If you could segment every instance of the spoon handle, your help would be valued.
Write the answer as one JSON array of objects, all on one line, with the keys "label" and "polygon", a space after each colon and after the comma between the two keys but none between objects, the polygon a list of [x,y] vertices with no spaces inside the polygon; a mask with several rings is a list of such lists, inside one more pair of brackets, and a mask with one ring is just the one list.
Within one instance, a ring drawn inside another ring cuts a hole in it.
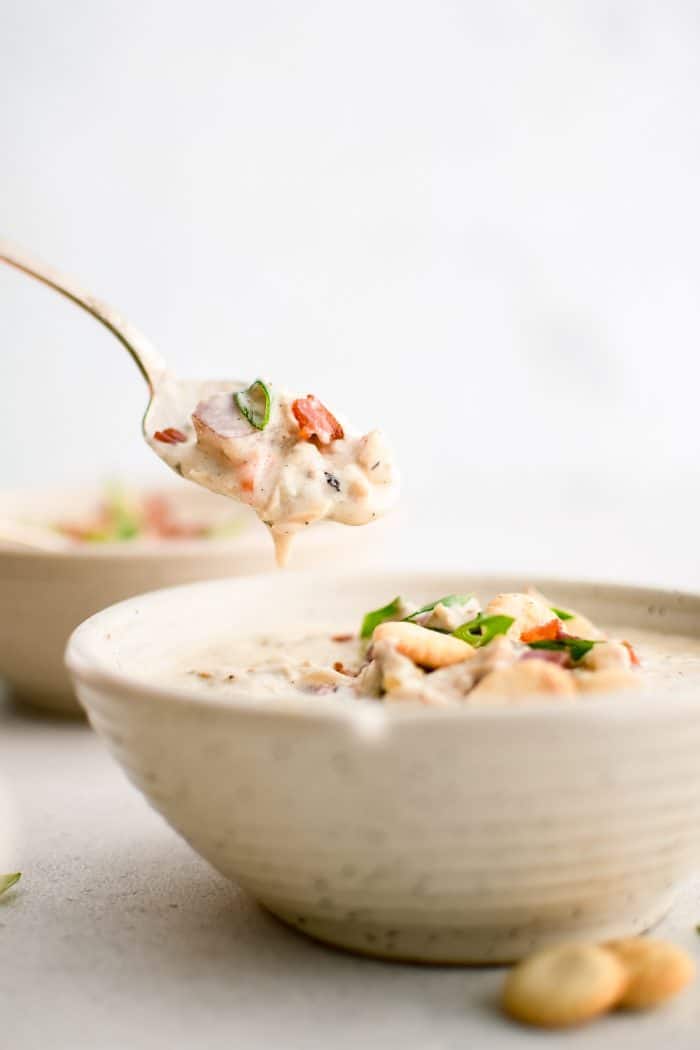
[{"label": "spoon handle", "polygon": [[6,241],[0,239],[0,260],[33,277],[57,291],[81,307],[106,327],[122,344],[131,355],[149,386],[151,394],[166,370],[165,362],[144,335],[126,321],[110,306],[89,294],[70,278],[62,274]]}]

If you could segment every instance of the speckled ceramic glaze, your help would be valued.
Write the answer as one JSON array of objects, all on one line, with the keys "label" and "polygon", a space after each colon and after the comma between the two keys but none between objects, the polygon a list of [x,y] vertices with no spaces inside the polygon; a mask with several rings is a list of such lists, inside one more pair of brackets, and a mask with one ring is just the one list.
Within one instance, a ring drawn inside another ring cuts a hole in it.
[{"label": "speckled ceramic glaze", "polygon": [[162,688],[147,667],[181,648],[222,634],[222,624],[247,632],[323,620],[334,628],[356,624],[360,613],[401,592],[420,598],[472,589],[484,595],[534,582],[561,604],[577,606],[601,622],[699,635],[700,598],[632,588],[520,579],[477,578],[458,572],[450,575],[404,574],[343,578],[282,574],[188,586],[133,599],[96,615],[77,630],[69,644],[68,663],[88,715],[134,783],[198,852],[278,916],[314,937],[364,953],[393,958],[448,963],[509,961],[549,942],[570,938],[599,940],[639,933],[665,913],[678,886],[700,862],[700,697],[687,689],[651,697],[594,697],[566,707],[551,703],[506,709],[386,707],[370,700],[341,704],[332,696],[286,701],[252,697],[236,701],[197,697],[187,686]]}]

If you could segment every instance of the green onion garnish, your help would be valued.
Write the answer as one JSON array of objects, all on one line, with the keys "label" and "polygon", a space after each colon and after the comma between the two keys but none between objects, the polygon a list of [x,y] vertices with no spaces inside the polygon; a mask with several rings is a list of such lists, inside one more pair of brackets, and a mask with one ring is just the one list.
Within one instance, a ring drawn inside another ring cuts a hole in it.
[{"label": "green onion garnish", "polygon": [[0,895],[1,895],[18,882],[21,877],[21,872],[16,872],[10,874],[0,875]]},{"label": "green onion garnish", "polygon": [[389,603],[383,607],[366,614],[363,620],[360,633],[360,638],[363,639],[371,637],[376,627],[383,622],[397,619],[404,606],[402,598],[398,596]]},{"label": "green onion garnish", "polygon": [[476,648],[484,647],[497,636],[506,633],[514,622],[514,618],[504,615],[496,615],[484,616],[480,614],[473,620],[457,628],[452,634],[456,637]]},{"label": "green onion garnish", "polygon": [[566,638],[554,640],[544,640],[529,643],[529,647],[533,649],[538,649],[568,652],[572,662],[576,663],[580,662],[596,643],[596,641],[574,637]]},{"label": "green onion garnish", "polygon": [[128,498],[121,486],[113,484],[108,491],[107,508],[111,524],[106,539],[115,539],[119,541],[128,540],[138,536],[141,531],[141,523],[137,509],[131,506]]},{"label": "green onion garnish", "polygon": [[432,611],[440,604],[447,607],[451,607],[457,605],[465,605],[473,598],[473,594],[463,595],[452,594],[441,598],[414,611],[409,616],[405,617],[403,622],[409,622],[419,615]]},{"label": "green onion garnish", "polygon": [[272,399],[270,391],[267,386],[261,379],[256,379],[247,389],[234,393],[233,398],[242,415],[258,430],[264,430],[269,423]]},{"label": "green onion garnish", "polygon": [[564,610],[560,609],[556,607],[550,607],[552,612],[556,615],[559,620],[565,621],[570,620],[575,618],[573,614]]}]

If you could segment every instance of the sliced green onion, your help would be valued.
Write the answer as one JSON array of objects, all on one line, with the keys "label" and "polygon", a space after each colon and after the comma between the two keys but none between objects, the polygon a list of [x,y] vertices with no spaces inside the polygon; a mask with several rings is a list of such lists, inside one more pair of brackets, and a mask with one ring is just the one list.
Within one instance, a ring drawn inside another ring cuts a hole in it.
[{"label": "sliced green onion", "polygon": [[234,393],[233,398],[242,415],[258,430],[263,430],[269,424],[272,398],[269,388],[261,379],[256,379],[247,389]]},{"label": "sliced green onion", "polygon": [[10,874],[0,875],[0,896],[18,882],[21,877],[21,872],[16,872]]},{"label": "sliced green onion", "polygon": [[122,486],[117,483],[112,483],[106,486],[104,505],[104,526],[87,531],[83,537],[87,542],[100,543],[119,542],[133,539],[141,534],[143,526],[141,511]]},{"label": "sliced green onion", "polygon": [[404,607],[402,598],[398,596],[385,606],[376,610],[367,613],[363,619],[359,637],[363,639],[371,637],[376,627],[385,621],[396,620]]},{"label": "sliced green onion", "polygon": [[462,625],[452,632],[454,636],[476,648],[484,647],[497,636],[506,633],[514,622],[514,618],[506,615],[495,615],[485,616],[481,614],[474,619]]},{"label": "sliced green onion", "polygon": [[573,614],[565,610],[554,607],[550,607],[551,611],[556,615],[559,620],[565,621],[570,620],[575,618]]},{"label": "sliced green onion", "polygon": [[451,607],[457,605],[465,605],[473,598],[473,594],[463,595],[452,594],[441,598],[414,611],[409,616],[405,617],[403,622],[409,622],[419,615],[432,611],[440,604],[447,607]]},{"label": "sliced green onion", "polygon": [[111,521],[110,533],[113,532],[113,536],[109,535],[107,539],[125,540],[132,539],[141,533],[141,522],[137,511],[129,505],[129,500],[120,486],[113,486],[109,497],[108,508]]},{"label": "sliced green onion", "polygon": [[568,653],[573,663],[579,663],[597,642],[591,640],[572,637],[553,640],[543,640],[529,643],[529,647],[533,649],[539,649],[555,651],[563,651]]}]

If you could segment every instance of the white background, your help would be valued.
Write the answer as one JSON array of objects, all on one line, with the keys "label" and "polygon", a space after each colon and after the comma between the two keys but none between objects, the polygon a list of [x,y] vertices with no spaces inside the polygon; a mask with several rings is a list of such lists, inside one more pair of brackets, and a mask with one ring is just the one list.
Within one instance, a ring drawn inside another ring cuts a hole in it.
[{"label": "white background", "polygon": [[[418,564],[438,555],[455,564],[655,580],[699,588],[700,214],[700,5],[694,0],[203,0],[0,0],[0,232],[77,276],[146,331],[181,374],[273,378],[302,392],[313,391],[362,425],[382,424],[396,444],[406,483],[393,546]],[[2,725],[3,768],[21,798],[26,836],[25,877],[7,903],[4,1031],[16,1050],[61,1046],[170,1047],[206,1036],[209,1046],[372,1046],[520,1046],[530,1041],[492,1010],[501,974],[389,967],[310,949],[208,871],[132,792],[87,733],[10,718]],[[164,474],[139,436],[146,389],[124,351],[91,320],[50,292],[0,267],[0,445],[4,486]],[[696,1047],[699,999],[693,992],[651,1018],[614,1017],[566,1038],[578,1047]],[[697,884],[661,932],[696,952]]]},{"label": "white background", "polygon": [[[210,2],[1,0],[0,195],[3,233],[80,278],[148,333],[181,374],[253,377],[260,373],[305,393],[310,390],[361,424],[385,427],[398,450],[406,481],[404,506],[418,523],[448,519],[471,535],[476,523],[516,544],[534,503],[570,512],[569,549],[586,550],[590,533],[580,519],[593,514],[601,544],[610,529],[624,561],[624,537],[643,515],[654,516],[648,541],[696,562],[700,303],[700,61],[700,9],[697,4],[543,0],[535,4],[393,0]],[[59,297],[9,270],[0,270],[0,443],[6,484],[163,474],[139,436],[145,389],[130,360],[106,332]],[[519,478],[516,502],[508,509],[512,478]],[[552,536],[527,538],[551,549]]]}]

